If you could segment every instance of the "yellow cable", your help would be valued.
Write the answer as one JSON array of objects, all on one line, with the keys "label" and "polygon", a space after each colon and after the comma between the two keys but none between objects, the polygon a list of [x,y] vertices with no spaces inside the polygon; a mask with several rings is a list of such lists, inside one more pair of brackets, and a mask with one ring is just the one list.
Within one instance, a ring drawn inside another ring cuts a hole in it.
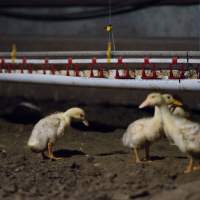
[{"label": "yellow cable", "polygon": [[107,59],[107,63],[111,63],[111,54],[112,44],[109,40],[107,49],[106,53]]},{"label": "yellow cable", "polygon": [[16,59],[16,54],[17,52],[15,43],[14,45],[13,43],[11,53],[10,54],[12,62],[13,63],[15,63]]}]

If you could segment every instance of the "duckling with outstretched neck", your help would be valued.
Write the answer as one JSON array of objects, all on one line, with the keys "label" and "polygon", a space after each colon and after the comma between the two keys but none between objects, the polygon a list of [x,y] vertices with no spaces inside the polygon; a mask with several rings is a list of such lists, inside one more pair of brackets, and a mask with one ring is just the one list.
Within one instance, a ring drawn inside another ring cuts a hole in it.
[{"label": "duckling with outstretched neck", "polygon": [[38,153],[42,153],[43,158],[45,158],[46,157],[44,153],[47,149],[48,151],[48,155],[47,157],[52,160],[55,160],[62,159],[53,155],[53,146],[58,138],[62,137],[64,135],[65,129],[67,129],[70,125],[72,120],[81,121],[87,126],[89,125],[87,120],[86,119],[84,110],[75,107],[75,108],[68,109],[66,112],[61,112],[53,114],[50,115],[40,120],[34,127],[30,137],[28,141],[28,147],[34,152]]},{"label": "duckling with outstretched neck", "polygon": [[170,112],[168,107],[165,102],[162,95],[159,93],[153,93],[149,95],[148,95],[144,102],[139,106],[142,108],[148,106],[158,106],[160,110],[162,117],[162,119],[164,131],[167,137],[171,139],[174,143],[182,152],[187,154],[189,158],[189,163],[185,171],[183,172],[187,173],[191,172],[194,170],[200,170],[200,166],[199,164],[195,166],[195,165],[194,161],[198,160],[199,162],[200,156],[200,124],[189,120],[185,118],[179,117],[174,115]]},{"label": "duckling with outstretched neck", "polygon": [[[135,159],[136,163],[146,162],[146,161],[150,161],[149,151],[150,149],[150,145],[157,140],[162,137],[162,123],[161,114],[159,109],[156,105],[155,107],[154,116],[152,117],[145,118],[139,119],[130,124],[124,134],[122,139],[123,145],[133,149],[134,151]],[[179,105],[179,102],[178,102],[174,99],[172,95],[166,93],[163,97],[168,105],[173,104],[175,105]],[[138,151],[141,147],[144,147],[145,151],[146,157],[145,161],[142,161],[141,160]]]}]

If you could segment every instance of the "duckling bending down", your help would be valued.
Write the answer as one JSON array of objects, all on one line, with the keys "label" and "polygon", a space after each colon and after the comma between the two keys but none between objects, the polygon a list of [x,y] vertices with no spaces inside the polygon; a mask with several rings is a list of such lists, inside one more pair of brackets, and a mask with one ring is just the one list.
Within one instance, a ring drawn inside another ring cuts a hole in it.
[{"label": "duckling bending down", "polygon": [[170,112],[168,107],[166,104],[162,95],[158,93],[153,93],[149,95],[148,95],[146,99],[140,106],[142,108],[148,106],[158,106],[160,110],[162,117],[164,131],[167,137],[171,139],[174,143],[182,152],[187,154],[189,158],[189,165],[188,163],[186,170],[183,172],[188,173],[194,170],[200,170],[200,166],[199,163],[195,166],[194,160],[195,161],[200,159],[200,124],[196,123],[184,118],[179,117],[174,115]]},{"label": "duckling bending down", "polygon": [[[155,108],[154,115],[153,117],[145,118],[137,120],[129,125],[126,131],[123,136],[122,141],[125,147],[126,146],[132,148],[134,151],[135,156],[136,160],[136,164],[137,163],[143,162],[141,161],[138,153],[138,149],[142,147],[145,147],[146,161],[150,161],[149,151],[151,142],[152,143],[158,139],[162,136],[162,123],[161,114],[159,109],[156,105]],[[168,105],[172,104],[176,105],[179,104],[170,94],[167,94],[163,97]]]},{"label": "duckling bending down", "polygon": [[58,138],[63,136],[64,134],[65,129],[70,126],[71,122],[71,120],[76,120],[81,121],[87,126],[88,126],[88,122],[85,117],[85,112],[80,108],[72,108],[64,112],[63,112],[52,114],[40,120],[34,127],[30,137],[28,141],[28,145],[33,152],[43,153],[42,154],[43,158],[45,157],[45,153],[44,155],[45,150],[48,150],[48,158],[54,160],[61,159],[59,158],[54,156],[52,150],[53,146]]}]

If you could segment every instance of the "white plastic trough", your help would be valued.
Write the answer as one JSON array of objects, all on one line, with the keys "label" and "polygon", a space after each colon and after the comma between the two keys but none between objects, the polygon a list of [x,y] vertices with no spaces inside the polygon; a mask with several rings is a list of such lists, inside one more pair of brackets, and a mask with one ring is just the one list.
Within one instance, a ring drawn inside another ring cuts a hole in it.
[{"label": "white plastic trough", "polygon": [[13,82],[19,82],[45,84],[62,85],[88,87],[92,87],[115,88],[123,88],[144,89],[167,90],[176,90],[199,91],[200,89],[200,80],[198,79],[173,80],[151,80],[129,79],[113,79],[97,78],[75,77],[66,76],[60,75],[54,75],[28,74],[0,74],[0,81]]}]

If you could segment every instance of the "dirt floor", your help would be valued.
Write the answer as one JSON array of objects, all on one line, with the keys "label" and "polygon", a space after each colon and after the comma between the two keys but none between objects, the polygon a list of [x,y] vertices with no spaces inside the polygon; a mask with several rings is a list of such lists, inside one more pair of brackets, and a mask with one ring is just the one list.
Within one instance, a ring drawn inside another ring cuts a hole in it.
[{"label": "dirt floor", "polygon": [[[91,126],[86,128],[79,124],[74,124],[70,131],[66,133],[64,137],[59,140],[54,149],[56,155],[63,156],[63,160],[56,161],[42,160],[40,155],[30,152],[26,145],[28,139],[34,124],[31,115],[26,115],[15,108],[10,110],[4,110],[12,100],[7,99],[1,100],[0,137],[0,199],[10,199],[14,200],[33,199],[48,199],[112,200],[147,199],[164,200],[181,199],[194,200],[200,199],[200,172],[195,172],[188,174],[184,174],[183,172],[188,160],[176,147],[171,145],[164,139],[154,144],[151,149],[152,163],[144,164],[135,164],[132,158],[131,151],[123,146],[121,142],[121,138],[126,126],[132,121],[139,117],[151,114],[149,110],[140,111],[135,107],[127,106],[95,105],[90,106],[82,105],[86,111]],[[61,102],[56,104],[52,102],[39,102],[43,109],[44,114],[58,110],[63,110],[65,105]],[[35,118],[40,118],[41,116],[33,114]],[[26,118],[32,119],[30,121],[24,120]],[[14,105],[13,101],[10,105]]]}]

